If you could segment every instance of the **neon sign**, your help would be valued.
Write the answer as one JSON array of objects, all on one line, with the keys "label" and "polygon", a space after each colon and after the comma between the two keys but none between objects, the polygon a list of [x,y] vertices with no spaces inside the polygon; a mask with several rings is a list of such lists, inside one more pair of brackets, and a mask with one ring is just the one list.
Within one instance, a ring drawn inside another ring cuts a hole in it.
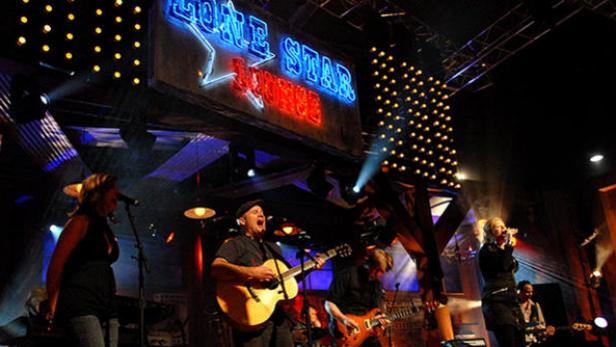
[{"label": "neon sign", "polygon": [[351,103],[355,101],[356,97],[352,84],[352,79],[350,71],[341,64],[332,62],[331,58],[324,55],[320,55],[316,50],[289,37],[286,37],[281,40],[281,61],[282,71],[286,74],[295,78],[302,78],[309,83],[328,93],[335,95],[341,100],[347,103]]},{"label": "neon sign", "polygon": [[261,70],[255,67],[248,67],[243,59],[239,58],[232,59],[232,69],[235,73],[235,77],[233,81],[233,87],[241,93],[249,93],[262,99],[264,103],[279,110],[283,113],[294,117],[299,120],[305,121],[317,127],[321,126],[322,122],[321,103],[319,95],[315,92],[297,84],[274,75],[267,71]]},{"label": "neon sign", "polygon": [[[325,94],[346,105],[353,105],[357,99],[350,70],[340,62],[293,38],[275,33],[270,33],[267,22],[253,15],[237,10],[231,0],[166,0],[165,13],[168,21],[190,31],[203,45],[208,54],[201,71],[200,84],[201,88],[212,88],[218,86],[219,82],[230,81],[234,90],[245,96],[255,108],[261,112],[265,106],[273,108],[284,114],[311,125],[321,127],[323,122],[323,114],[320,93]],[[273,72],[258,67],[273,59],[279,56],[279,70],[291,80],[278,76]],[[278,45],[270,43],[272,38],[279,39]],[[217,48],[229,53],[217,52]],[[225,59],[231,63],[224,63]]]},{"label": "neon sign", "polygon": [[222,41],[239,49],[247,49],[252,54],[260,58],[266,58],[271,56],[270,47],[267,41],[268,35],[268,30],[267,23],[249,14],[247,21],[245,15],[235,9],[231,1],[219,4],[217,0],[169,0],[167,14],[181,23],[196,27],[202,34],[217,34]]}]

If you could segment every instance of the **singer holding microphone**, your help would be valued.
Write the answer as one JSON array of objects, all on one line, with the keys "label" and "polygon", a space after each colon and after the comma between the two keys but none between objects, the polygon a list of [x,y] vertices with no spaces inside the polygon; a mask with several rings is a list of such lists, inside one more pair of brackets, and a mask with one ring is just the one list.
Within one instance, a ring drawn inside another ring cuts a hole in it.
[{"label": "singer holding microphone", "polygon": [[483,229],[485,234],[485,242],[479,252],[479,265],[484,281],[484,286],[482,292],[482,308],[487,329],[492,331],[500,347],[524,347],[524,319],[520,309],[516,293],[516,285],[514,274],[518,267],[518,263],[513,256],[512,231],[507,228],[503,220],[498,217],[493,217],[486,222]]},{"label": "singer holding microphone", "polygon": [[65,327],[69,336],[75,340],[77,347],[116,347],[118,343],[118,331],[117,306],[115,296],[116,287],[114,274],[111,264],[119,258],[119,247],[116,239],[107,222],[107,218],[115,211],[120,194],[116,183],[117,179],[111,175],[96,173],[84,179],[78,198],[78,203],[64,227],[53,253],[47,273],[47,289],[49,300],[49,310],[45,318],[52,324],[59,324]]}]

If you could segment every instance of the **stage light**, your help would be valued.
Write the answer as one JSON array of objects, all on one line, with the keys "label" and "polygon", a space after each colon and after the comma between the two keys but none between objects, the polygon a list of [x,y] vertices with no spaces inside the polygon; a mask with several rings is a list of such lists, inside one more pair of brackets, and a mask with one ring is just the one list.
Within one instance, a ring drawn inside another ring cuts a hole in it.
[{"label": "stage light", "polygon": [[165,244],[169,245],[170,244],[172,243],[175,238],[175,232],[171,231],[167,236],[165,239]]},{"label": "stage light", "polygon": [[135,6],[133,10],[133,13],[136,14],[140,13],[142,10],[140,6]]},{"label": "stage light", "polygon": [[49,105],[49,99],[47,95],[41,92],[40,88],[35,82],[23,75],[17,75],[12,79],[10,89],[11,93],[10,100],[10,113],[17,123],[24,123],[44,118]]},{"label": "stage light", "polygon": [[66,52],[65,55],[65,59],[70,60],[74,57],[73,56],[71,52]]},{"label": "stage light", "polygon": [[600,329],[604,329],[608,327],[608,320],[603,317],[599,316],[594,319],[593,322],[596,327]]},{"label": "stage light", "polygon": [[21,1],[25,4],[28,4],[29,2],[29,0],[23,0]]},{"label": "stage light", "polygon": [[119,71],[115,71],[113,74],[113,76],[116,80],[117,79],[121,77],[121,73]]},{"label": "stage light", "polygon": [[138,41],[135,41],[133,44],[134,48],[139,48],[141,45],[142,44]]},{"label": "stage light", "polygon": [[19,37],[18,37],[17,41],[17,45],[20,46],[24,45],[27,42],[25,37],[21,36]]},{"label": "stage light", "polygon": [[123,3],[123,1],[121,0],[117,0],[114,2],[114,6],[118,7],[122,5]]},{"label": "stage light", "polygon": [[28,18],[26,16],[22,16],[20,17],[20,21],[22,24],[26,24],[28,22]]},{"label": "stage light", "polygon": [[117,23],[121,23],[122,21],[122,17],[120,16],[116,16],[115,18],[115,22]]},{"label": "stage light", "polygon": [[591,156],[590,161],[590,162],[597,163],[601,162],[604,158],[605,157],[601,154],[595,154]]},{"label": "stage light", "polygon": [[48,4],[48,5],[45,6],[45,11],[47,12],[51,12],[53,11],[53,7],[52,6]]},{"label": "stage light", "polygon": [[114,37],[115,41],[119,42],[120,41],[122,40],[122,36],[118,34],[117,33]]},{"label": "stage light", "polygon": [[135,66],[139,66],[141,63],[139,59],[134,59],[133,61],[133,65]]},{"label": "stage light", "polygon": [[99,72],[101,69],[99,65],[94,65],[93,67],[93,71],[95,72]]},{"label": "stage light", "polygon": [[114,59],[116,60],[120,60],[122,57],[121,53],[117,52],[114,55]]},{"label": "stage light", "polygon": [[141,29],[141,25],[138,23],[137,22],[134,26],[134,28],[137,32],[138,31]]},{"label": "stage light", "polygon": [[49,52],[50,50],[50,46],[46,44],[42,45],[42,48],[41,48],[43,52]]},{"label": "stage light", "polygon": [[69,33],[66,34],[66,39],[70,41],[71,40],[73,40],[74,36],[73,34],[69,32]]},{"label": "stage light", "polygon": [[140,83],[140,79],[136,77],[134,79],[133,77],[132,84],[135,85],[139,85]]},{"label": "stage light", "polygon": [[99,8],[95,10],[95,14],[98,16],[101,16],[103,13],[102,9]]},{"label": "stage light", "polygon": [[52,224],[51,226],[50,224],[49,230],[52,234],[55,242],[57,242],[63,230],[63,227],[58,226],[54,224]]},{"label": "stage light", "polygon": [[591,274],[589,279],[589,283],[592,288],[597,288],[600,286],[601,282],[602,275],[601,271],[597,270],[594,270]]},{"label": "stage light", "polygon": [[68,13],[67,18],[69,21],[73,21],[75,19],[75,15],[72,13]]},{"label": "stage light", "polygon": [[95,47],[94,45],[94,49],[93,47],[95,53],[100,53],[102,50],[100,46],[96,45]]},{"label": "stage light", "polygon": [[46,34],[50,32],[52,29],[50,25],[46,24],[45,24],[42,29],[42,32]]},{"label": "stage light", "polygon": [[356,184],[354,186],[341,184],[342,188],[340,192],[343,199],[350,205],[354,205],[361,199],[365,197],[362,187]]},{"label": "stage light", "polygon": [[251,168],[252,169],[247,170],[247,176],[252,178],[253,177],[257,174],[256,173],[255,169]]}]

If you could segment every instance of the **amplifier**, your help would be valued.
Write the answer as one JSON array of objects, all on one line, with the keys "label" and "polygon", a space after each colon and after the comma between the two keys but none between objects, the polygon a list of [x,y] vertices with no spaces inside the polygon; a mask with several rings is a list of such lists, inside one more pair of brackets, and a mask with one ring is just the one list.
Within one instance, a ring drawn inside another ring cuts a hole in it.
[{"label": "amplifier", "polygon": [[441,342],[440,346],[443,347],[463,347],[472,346],[485,347],[486,345],[485,339],[481,338],[472,338],[468,339],[458,339],[446,341]]}]

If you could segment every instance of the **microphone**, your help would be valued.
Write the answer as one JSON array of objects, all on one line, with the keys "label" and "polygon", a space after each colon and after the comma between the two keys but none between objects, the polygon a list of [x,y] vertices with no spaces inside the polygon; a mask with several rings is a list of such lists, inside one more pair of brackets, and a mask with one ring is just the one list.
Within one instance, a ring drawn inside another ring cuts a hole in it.
[{"label": "microphone", "polygon": [[139,206],[139,202],[138,200],[127,196],[121,193],[118,193],[117,198],[118,200],[123,202],[128,205],[137,206]]},{"label": "microphone", "polygon": [[271,225],[274,224],[278,224],[276,225],[282,224],[288,222],[288,219],[284,217],[273,216],[271,215],[266,217],[266,222]]}]

